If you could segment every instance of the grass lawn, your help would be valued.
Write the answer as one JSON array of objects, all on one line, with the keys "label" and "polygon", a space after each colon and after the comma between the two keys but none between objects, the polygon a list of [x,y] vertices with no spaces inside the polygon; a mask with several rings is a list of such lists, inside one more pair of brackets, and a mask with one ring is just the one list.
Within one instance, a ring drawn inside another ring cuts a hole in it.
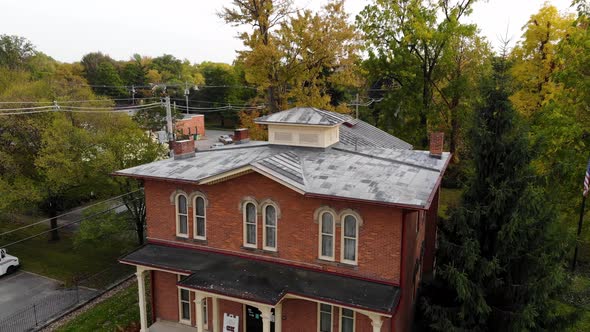
[{"label": "grass lawn", "polygon": [[[97,273],[116,263],[116,259],[124,253],[129,251],[136,245],[134,242],[112,241],[107,245],[99,246],[88,244],[81,245],[76,247],[73,242],[73,234],[65,231],[60,231],[61,240],[54,242],[49,241],[49,234],[44,234],[37,237],[6,248],[9,254],[17,256],[21,261],[21,269],[50,277],[68,283],[75,277]],[[43,223],[0,237],[0,246],[49,230],[49,226]],[[22,226],[27,223],[42,218],[17,217],[21,219],[16,222],[12,219],[0,216],[0,233]]]},{"label": "grass lawn", "polygon": [[[137,284],[135,282],[133,285],[120,291],[108,299],[98,304],[94,307],[75,318],[62,327],[56,330],[60,332],[79,331],[83,332],[102,331],[139,331],[139,313]],[[150,312],[148,307],[148,313]]]}]

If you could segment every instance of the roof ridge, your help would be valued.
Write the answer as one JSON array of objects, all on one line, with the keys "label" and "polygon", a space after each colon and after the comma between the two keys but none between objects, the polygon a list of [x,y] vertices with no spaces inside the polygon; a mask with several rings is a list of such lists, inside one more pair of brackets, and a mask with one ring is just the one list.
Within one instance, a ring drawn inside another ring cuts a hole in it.
[{"label": "roof ridge", "polygon": [[[332,149],[339,151],[346,152],[362,156],[380,160],[387,161],[404,165],[423,169],[433,171],[439,173],[441,172],[441,170],[431,167],[416,164],[403,161],[395,159],[380,157],[357,151],[354,151],[338,147],[333,147]],[[412,150],[406,150],[409,151],[414,151]],[[382,148],[380,149],[384,149],[386,148]]]}]

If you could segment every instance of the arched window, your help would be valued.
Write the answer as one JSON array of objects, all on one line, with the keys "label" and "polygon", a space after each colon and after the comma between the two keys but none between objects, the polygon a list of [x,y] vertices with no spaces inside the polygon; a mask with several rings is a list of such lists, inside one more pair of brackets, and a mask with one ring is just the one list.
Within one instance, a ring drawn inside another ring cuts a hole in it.
[{"label": "arched window", "polygon": [[244,246],[248,247],[257,248],[257,209],[255,204],[251,202],[248,202],[242,206],[244,206],[243,210],[244,230]]},{"label": "arched window", "polygon": [[271,204],[266,204],[263,208],[264,230],[263,228],[263,244],[264,242],[263,250],[277,251],[277,210],[275,206]]},{"label": "arched window", "polygon": [[334,240],[335,228],[334,215],[330,212],[324,212],[320,214],[319,223],[319,232],[320,236],[319,241],[319,255],[320,259],[330,260],[333,261],[334,259]]},{"label": "arched window", "polygon": [[343,217],[342,237],[342,241],[341,262],[351,264],[357,265],[358,256],[358,222],[356,217],[350,214],[348,214]]},{"label": "arched window", "polygon": [[206,240],[206,202],[204,197],[200,196],[196,196],[194,199],[194,205],[193,203],[194,209],[194,239]]},{"label": "arched window", "polygon": [[176,230],[177,236],[182,237],[188,237],[188,216],[187,197],[183,194],[178,194],[176,197],[176,223],[177,225]]}]

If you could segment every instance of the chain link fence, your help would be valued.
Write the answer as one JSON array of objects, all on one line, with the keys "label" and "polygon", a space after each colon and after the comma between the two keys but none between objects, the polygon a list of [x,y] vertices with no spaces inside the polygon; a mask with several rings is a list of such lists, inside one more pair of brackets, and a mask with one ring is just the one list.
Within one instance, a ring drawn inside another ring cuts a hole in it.
[{"label": "chain link fence", "polygon": [[0,332],[12,332],[35,331],[45,326],[48,322],[66,314],[73,308],[88,302],[93,299],[101,295],[131,277],[135,271],[133,267],[121,264],[116,264],[106,269],[93,275],[83,277],[74,286],[60,289],[57,293],[49,296],[4,318],[0,318]]}]

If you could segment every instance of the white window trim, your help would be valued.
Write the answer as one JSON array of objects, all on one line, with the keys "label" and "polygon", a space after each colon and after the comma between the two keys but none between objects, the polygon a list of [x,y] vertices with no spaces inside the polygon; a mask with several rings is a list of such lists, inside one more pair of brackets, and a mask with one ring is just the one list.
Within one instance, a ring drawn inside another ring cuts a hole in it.
[{"label": "white window trim", "polygon": [[[178,298],[178,313],[179,323],[191,326],[192,324],[192,318],[191,297],[191,291],[185,288],[179,287],[177,287],[178,291],[177,290]],[[188,301],[189,307],[189,318],[188,320],[184,319],[182,319],[182,304],[181,291],[185,290],[189,292],[189,297]],[[177,280],[180,281],[181,277],[181,275],[177,275]]]},{"label": "white window trim", "polygon": [[[243,203],[243,245],[244,247],[253,248],[257,248],[257,231],[258,227],[257,224],[258,208],[256,202],[247,201]],[[253,244],[247,242],[247,208],[248,204],[252,204],[253,205],[255,210],[254,213],[255,216],[254,223],[256,231],[254,240],[255,240]]]},{"label": "white window trim", "polygon": [[[193,231],[193,237],[196,239],[202,240],[206,240],[207,230],[207,207],[208,203],[206,197],[202,195],[198,194],[193,197]],[[197,233],[197,199],[199,198],[203,199],[204,215],[203,214],[204,222],[204,235],[202,236],[198,236]]]},{"label": "white window trim", "polygon": [[[319,215],[318,221],[319,229],[318,246],[319,244],[318,251],[318,257],[323,260],[331,261],[335,261],[335,243],[336,231],[335,233],[336,227],[336,216],[333,212],[329,211],[322,211]],[[323,215],[327,213],[332,214],[332,256],[322,256],[322,249],[323,233],[322,231]]]},{"label": "white window trim", "polygon": [[[342,313],[343,309],[347,309],[345,308],[340,307],[339,312],[339,316],[340,320],[339,323],[339,332],[342,332],[342,328],[343,324],[342,323],[343,317]],[[353,313],[352,320],[353,318],[353,332],[355,332],[356,328],[356,311],[349,309],[347,310],[351,310]]]},{"label": "white window trim", "polygon": [[[279,211],[275,203],[265,203],[262,207],[263,239],[263,250],[276,252],[278,247],[278,215]],[[266,209],[268,206],[272,206],[275,210],[275,247],[268,247],[266,244],[266,231],[267,227],[266,222]]]},{"label": "white window trim", "polygon": [[[320,332],[321,322],[321,305],[326,303],[322,303],[318,302],[317,305],[317,331]],[[330,305],[331,310],[330,313],[330,331],[333,331],[334,311],[334,306]]]},{"label": "white window trim", "polygon": [[[359,254],[358,250],[359,242],[360,221],[356,215],[351,213],[346,213],[341,216],[341,253],[340,258],[342,263],[352,265],[358,265]],[[345,220],[346,216],[351,216],[355,219],[356,223],[355,224],[356,230],[355,235],[356,233],[355,244],[355,260],[349,260],[344,258],[345,248]]]},{"label": "white window trim", "polygon": [[[189,202],[190,202],[186,194],[182,193],[178,193],[175,198],[175,207],[176,229],[176,235],[177,237],[188,238],[189,236]],[[184,196],[186,201],[186,210],[187,228],[187,232],[186,234],[180,233],[180,223],[179,202],[179,198],[180,196]]]}]

